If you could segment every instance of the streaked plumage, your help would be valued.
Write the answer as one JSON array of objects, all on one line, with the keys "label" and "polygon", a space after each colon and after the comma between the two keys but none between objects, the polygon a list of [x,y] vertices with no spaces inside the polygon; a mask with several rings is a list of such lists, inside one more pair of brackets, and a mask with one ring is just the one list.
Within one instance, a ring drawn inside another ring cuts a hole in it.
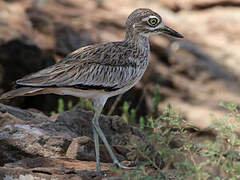
[{"label": "streaked plumage", "polygon": [[147,67],[150,52],[149,41],[149,35],[154,34],[160,34],[164,33],[176,37],[182,38],[183,36],[163,24],[162,19],[158,14],[149,9],[137,9],[131,13],[126,22],[126,37],[124,41],[98,44],[87,46],[79,49],[73,52],[63,59],[54,65],[16,81],[18,88],[2,95],[1,98],[12,98],[16,96],[24,96],[53,93],[63,95],[71,95],[79,97],[85,97],[90,98],[94,101],[95,113],[93,120],[92,119],[95,144],[95,148],[97,165],[97,171],[101,172],[99,156],[99,145],[98,136],[100,136],[114,162],[118,167],[127,168],[120,164],[111,149],[104,135],[99,126],[98,120],[105,103],[108,98],[125,92],[137,83],[143,75]]},{"label": "streaked plumage", "polygon": [[[81,48],[68,55],[66,58],[52,66],[16,81],[17,85],[23,86],[40,87],[48,88],[49,87],[73,87],[79,89],[85,90],[98,89],[96,90],[112,91],[120,89],[127,86],[131,86],[138,79],[142,76],[147,66],[149,53],[149,46],[145,47],[139,47],[135,45],[124,42],[116,42],[110,43],[93,45]],[[147,39],[145,43],[148,43]]]}]

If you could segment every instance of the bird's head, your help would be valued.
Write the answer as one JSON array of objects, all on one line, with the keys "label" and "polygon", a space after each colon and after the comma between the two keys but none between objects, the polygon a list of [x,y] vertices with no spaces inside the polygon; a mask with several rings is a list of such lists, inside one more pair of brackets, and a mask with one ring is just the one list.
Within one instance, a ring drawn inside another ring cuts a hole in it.
[{"label": "bird's head", "polygon": [[147,37],[152,34],[165,34],[178,38],[183,38],[183,35],[170,28],[164,24],[160,15],[156,13],[149,9],[143,8],[139,8],[141,9],[137,9],[130,14],[126,22],[126,26],[127,30],[128,31],[136,35],[137,34],[142,35]]}]

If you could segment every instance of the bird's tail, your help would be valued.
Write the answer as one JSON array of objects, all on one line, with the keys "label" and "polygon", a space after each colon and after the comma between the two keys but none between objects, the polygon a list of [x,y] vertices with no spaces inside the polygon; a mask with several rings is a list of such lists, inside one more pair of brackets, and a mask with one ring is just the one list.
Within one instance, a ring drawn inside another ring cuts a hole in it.
[{"label": "bird's tail", "polygon": [[42,90],[43,92],[44,88],[40,88],[26,87],[23,87],[13,90],[10,91],[5,93],[0,96],[0,100],[3,99],[9,99],[19,96],[30,96],[40,94]]}]

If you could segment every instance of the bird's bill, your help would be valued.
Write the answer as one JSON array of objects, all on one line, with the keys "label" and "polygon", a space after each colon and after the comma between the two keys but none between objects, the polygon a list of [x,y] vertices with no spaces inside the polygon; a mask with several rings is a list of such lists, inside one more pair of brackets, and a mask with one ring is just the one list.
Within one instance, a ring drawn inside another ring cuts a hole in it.
[{"label": "bird's bill", "polygon": [[169,27],[165,25],[161,28],[161,32],[164,34],[165,34],[178,38],[183,38],[184,36],[174,30]]}]

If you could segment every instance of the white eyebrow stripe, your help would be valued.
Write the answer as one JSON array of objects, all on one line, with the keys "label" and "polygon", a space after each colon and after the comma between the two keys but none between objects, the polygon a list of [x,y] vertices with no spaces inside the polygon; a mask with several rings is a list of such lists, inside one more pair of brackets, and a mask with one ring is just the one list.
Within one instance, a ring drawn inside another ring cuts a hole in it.
[{"label": "white eyebrow stripe", "polygon": [[143,17],[142,21],[146,21],[150,18],[148,17],[144,18]]},{"label": "white eyebrow stripe", "polygon": [[151,18],[155,18],[159,20],[157,21],[160,21],[158,17],[156,16],[150,15],[150,16],[143,18],[142,21],[147,21]]}]

